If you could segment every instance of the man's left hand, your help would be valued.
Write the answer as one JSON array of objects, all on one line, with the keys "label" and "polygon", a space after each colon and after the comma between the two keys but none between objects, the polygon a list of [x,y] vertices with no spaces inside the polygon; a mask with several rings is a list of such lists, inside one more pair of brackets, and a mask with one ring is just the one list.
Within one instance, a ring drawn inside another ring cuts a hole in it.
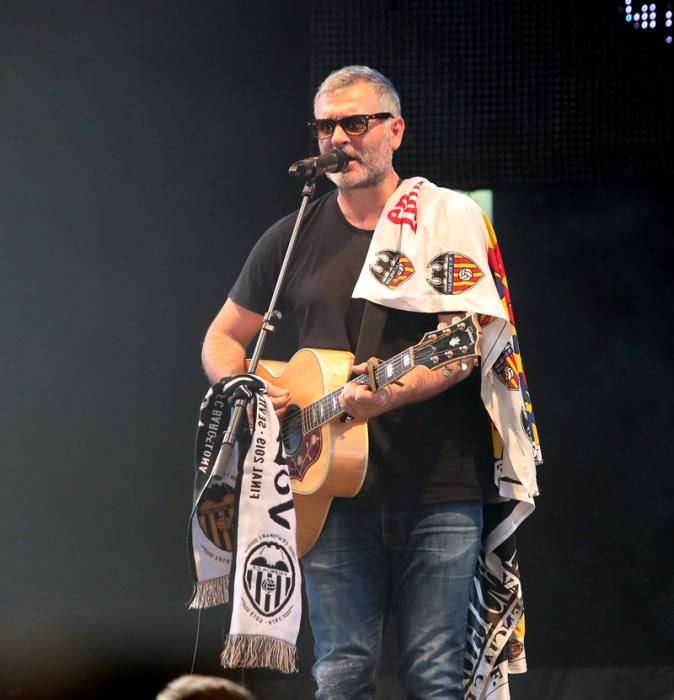
[{"label": "man's left hand", "polygon": [[[355,419],[365,419],[377,416],[389,410],[392,399],[392,388],[388,385],[374,392],[364,385],[354,382],[349,382],[344,387],[340,399],[340,405],[347,414]],[[353,374],[364,374],[367,370],[367,363],[352,366]]]}]

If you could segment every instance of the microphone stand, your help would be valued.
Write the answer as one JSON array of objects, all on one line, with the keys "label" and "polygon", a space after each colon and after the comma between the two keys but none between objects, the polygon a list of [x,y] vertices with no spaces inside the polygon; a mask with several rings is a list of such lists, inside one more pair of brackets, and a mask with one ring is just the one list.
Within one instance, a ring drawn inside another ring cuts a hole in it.
[{"label": "microphone stand", "polygon": [[[268,333],[274,332],[275,328],[274,322],[281,319],[281,312],[274,308],[284,281],[290,257],[292,253],[305,211],[306,206],[313,196],[315,191],[317,174],[315,172],[306,179],[302,191],[302,201],[286,251],[275,287],[256,342],[252,358],[248,367],[248,374],[253,374],[258,366]],[[228,426],[222,440],[220,449],[213,468],[199,495],[195,500],[195,507],[216,478],[220,479],[224,477],[225,468],[233,452],[243,422],[250,397],[243,389],[237,389],[234,394],[234,398]],[[197,640],[195,646],[191,673],[195,670],[199,632],[197,627]],[[241,668],[241,681],[245,686],[245,669]],[[202,613],[199,609],[199,621]],[[190,521],[194,514],[193,508]]]},{"label": "microphone stand", "polygon": [[[276,303],[285,278],[289,260],[293,250],[307,204],[313,196],[316,184],[315,177],[311,177],[306,180],[302,190],[302,199],[300,207],[267,312],[263,317],[262,324],[247,371],[248,374],[254,374],[259,362],[268,334],[275,330],[274,321],[282,318],[281,312],[275,309]],[[236,391],[228,427],[223,437],[221,448],[210,476],[203,490],[207,488],[215,477],[223,478],[225,471],[225,467],[233,451],[237,436],[242,424],[249,398],[243,391]]]},{"label": "microphone stand", "polygon": [[[346,167],[350,159],[337,148],[325,154],[293,163],[288,171],[290,175],[305,177],[305,182],[302,192],[302,201],[267,312],[263,317],[262,326],[258,336],[251,361],[248,368],[248,374],[254,374],[259,362],[267,335],[275,330],[274,319],[281,319],[281,313],[274,308],[284,281],[288,264],[304,214],[305,208],[315,191],[315,181],[318,176],[330,171],[342,172]],[[216,477],[222,478],[236,442],[236,436],[241,426],[247,404],[249,399],[244,391],[239,389],[235,391],[230,421],[222,441],[220,450],[212,471],[199,496],[200,498]]]}]

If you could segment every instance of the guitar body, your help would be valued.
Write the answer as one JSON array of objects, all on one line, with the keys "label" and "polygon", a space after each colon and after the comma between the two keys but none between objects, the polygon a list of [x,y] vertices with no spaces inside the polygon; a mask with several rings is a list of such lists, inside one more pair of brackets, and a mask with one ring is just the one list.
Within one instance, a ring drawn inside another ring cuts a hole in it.
[{"label": "guitar body", "polygon": [[[368,449],[367,426],[365,420],[342,421],[335,419],[306,432],[297,432],[293,439],[284,441],[293,490],[297,524],[297,548],[299,556],[303,556],[313,545],[322,531],[333,497],[353,497],[361,489],[366,473]],[[350,376],[353,359],[352,353],[341,351],[304,349],[297,352],[288,363],[261,360],[255,373],[277,387],[288,390],[290,394],[289,408],[282,420],[282,435],[288,433],[288,426],[294,422],[289,419],[297,408],[301,409],[309,405],[319,397],[327,395],[343,386]]]}]

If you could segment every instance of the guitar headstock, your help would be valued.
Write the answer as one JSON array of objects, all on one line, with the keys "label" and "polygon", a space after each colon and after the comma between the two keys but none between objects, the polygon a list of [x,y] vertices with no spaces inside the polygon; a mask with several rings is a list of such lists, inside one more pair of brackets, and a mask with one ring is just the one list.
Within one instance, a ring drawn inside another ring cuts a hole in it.
[{"label": "guitar headstock", "polygon": [[441,323],[436,330],[426,332],[420,342],[411,348],[415,365],[423,365],[431,369],[438,368],[455,361],[479,356],[482,336],[482,331],[475,314],[469,314],[452,324]]}]

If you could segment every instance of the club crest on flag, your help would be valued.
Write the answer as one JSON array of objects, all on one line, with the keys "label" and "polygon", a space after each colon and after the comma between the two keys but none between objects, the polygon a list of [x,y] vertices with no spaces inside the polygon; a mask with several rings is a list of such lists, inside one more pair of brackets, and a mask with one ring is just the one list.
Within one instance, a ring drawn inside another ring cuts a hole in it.
[{"label": "club crest on flag", "polygon": [[508,643],[508,657],[511,662],[518,658],[523,654],[524,650],[524,646],[522,642],[518,640],[514,639],[510,639]]},{"label": "club crest on flag", "polygon": [[286,548],[281,544],[266,539],[251,548],[245,560],[243,580],[246,594],[250,602],[259,614],[269,618],[278,614],[289,601],[294,590],[296,575],[293,561]]},{"label": "club crest on flag", "polygon": [[233,545],[231,528],[235,518],[234,489],[226,484],[220,483],[211,487],[200,502],[197,511],[198,522],[203,533],[215,546],[222,550],[231,551]]},{"label": "club crest on flag", "polygon": [[478,283],[484,276],[478,265],[470,258],[461,254],[449,251],[433,258],[427,266],[431,271],[431,277],[427,279],[428,284],[437,292],[444,295],[456,295],[466,292]]},{"label": "club crest on flag", "polygon": [[509,341],[495,362],[492,369],[497,378],[510,390],[515,391],[519,390],[519,379],[512,345]]},{"label": "club crest on flag", "polygon": [[374,264],[369,266],[370,271],[377,281],[389,288],[394,289],[402,284],[414,274],[414,267],[409,258],[400,251],[388,250],[382,250],[376,253],[376,260]]}]

